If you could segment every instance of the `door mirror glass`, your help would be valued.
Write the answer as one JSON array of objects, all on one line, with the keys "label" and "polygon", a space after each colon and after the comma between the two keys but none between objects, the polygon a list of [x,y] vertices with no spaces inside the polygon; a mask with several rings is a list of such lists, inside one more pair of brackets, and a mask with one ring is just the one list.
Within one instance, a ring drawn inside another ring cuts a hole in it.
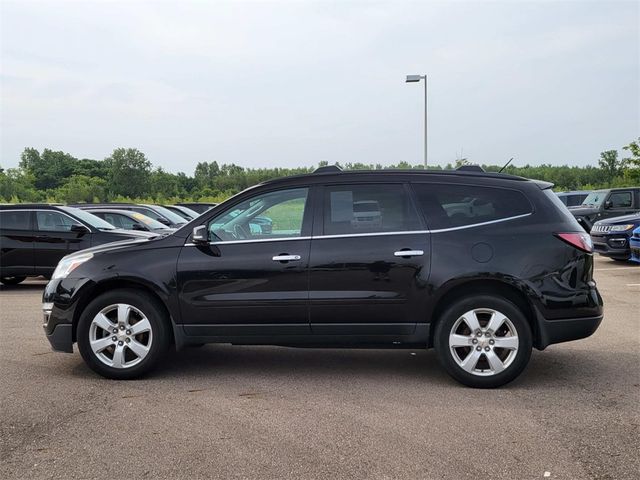
[{"label": "door mirror glass", "polygon": [[208,234],[208,230],[206,225],[200,225],[202,226],[197,226],[193,228],[192,235],[192,239],[193,243],[198,244],[205,244],[209,242]]},{"label": "door mirror glass", "polygon": [[607,209],[613,208],[612,207],[612,202],[609,200],[607,200],[604,205],[604,208]]}]

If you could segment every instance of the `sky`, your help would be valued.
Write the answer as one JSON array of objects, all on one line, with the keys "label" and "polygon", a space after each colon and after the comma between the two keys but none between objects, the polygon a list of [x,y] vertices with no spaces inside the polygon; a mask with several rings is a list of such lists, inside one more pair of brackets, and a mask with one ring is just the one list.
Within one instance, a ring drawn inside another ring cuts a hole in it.
[{"label": "sky", "polygon": [[63,2],[1,0],[0,5],[0,166],[16,167],[23,148],[63,150],[78,158],[104,159],[117,147],[138,147],[154,164],[170,171],[192,173],[198,161],[233,163],[246,167],[280,167],[311,166],[320,162],[423,163],[424,84],[405,83],[405,74],[427,74],[429,163],[444,165],[464,156],[474,163],[501,164],[514,157],[514,164],[595,165],[601,151],[620,148],[640,136],[640,2],[608,1],[523,2],[285,1],[189,1]]}]

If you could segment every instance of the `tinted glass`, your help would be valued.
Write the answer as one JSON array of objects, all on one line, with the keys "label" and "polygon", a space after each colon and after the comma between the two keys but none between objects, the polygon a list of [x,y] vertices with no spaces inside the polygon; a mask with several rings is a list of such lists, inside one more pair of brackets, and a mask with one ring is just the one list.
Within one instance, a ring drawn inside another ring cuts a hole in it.
[{"label": "tinted glass", "polygon": [[262,239],[296,237],[301,236],[305,208],[307,202],[308,188],[300,188],[267,193],[251,198],[212,220],[209,224],[211,238],[226,241],[252,239]]},{"label": "tinted glass", "polygon": [[610,200],[612,204],[612,208],[624,208],[631,207],[632,203],[632,199],[631,192],[615,192],[611,194],[609,201]]},{"label": "tinted glass", "polygon": [[399,231],[419,230],[421,226],[415,211],[412,207],[403,185],[397,184],[374,184],[370,185],[345,185],[326,187],[324,195],[324,235],[371,233]]},{"label": "tinted glass", "polygon": [[0,211],[0,229],[13,230],[30,230],[30,211]]},{"label": "tinted glass", "polygon": [[54,211],[37,211],[36,215],[38,230],[42,231],[65,232],[71,231],[71,225],[80,225],[80,223],[61,213]]},{"label": "tinted glass", "polygon": [[432,184],[414,184],[413,187],[430,229],[436,229],[449,228],[470,225],[511,217],[532,212],[532,206],[523,194],[514,190],[489,187],[458,185]]},{"label": "tinted glass", "polygon": [[71,214],[76,217],[95,228],[102,229],[113,229],[114,227],[108,223],[89,212],[78,208],[71,207],[65,206],[61,206],[60,209]]}]

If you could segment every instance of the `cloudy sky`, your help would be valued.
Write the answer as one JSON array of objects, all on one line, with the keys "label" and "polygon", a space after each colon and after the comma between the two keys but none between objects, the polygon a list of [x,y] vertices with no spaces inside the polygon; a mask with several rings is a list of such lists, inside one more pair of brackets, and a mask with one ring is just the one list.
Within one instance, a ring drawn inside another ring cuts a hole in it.
[{"label": "cloudy sky", "polygon": [[423,123],[423,92],[421,84],[404,84],[404,74],[425,73],[429,76],[429,160],[443,165],[463,155],[478,163],[501,163],[514,155],[516,165],[544,163],[582,165],[596,162],[601,150],[618,149],[640,135],[640,3],[634,1],[568,2],[385,2],[327,1],[195,2],[43,2],[1,0],[1,166],[16,166],[23,147],[60,149],[80,158],[105,158],[115,147],[138,147],[156,164],[170,171],[192,172],[197,161],[216,161],[253,167],[313,165],[320,161],[395,163],[399,161],[422,162]]}]

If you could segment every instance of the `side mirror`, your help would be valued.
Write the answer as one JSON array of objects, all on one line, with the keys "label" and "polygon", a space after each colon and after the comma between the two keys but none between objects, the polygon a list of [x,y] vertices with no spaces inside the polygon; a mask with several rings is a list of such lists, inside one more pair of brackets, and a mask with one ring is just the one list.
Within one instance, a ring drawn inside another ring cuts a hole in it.
[{"label": "side mirror", "polygon": [[197,226],[193,228],[192,235],[192,239],[193,243],[198,244],[208,244],[209,240],[208,229],[206,225],[200,225],[202,226]]},{"label": "side mirror", "polygon": [[610,200],[606,200],[608,201],[605,201],[604,208],[607,209],[608,209],[612,208],[613,205],[611,201]]},{"label": "side mirror", "polygon": [[70,228],[70,232],[82,234],[86,234],[91,232],[90,231],[86,226],[78,224],[72,224]]},{"label": "side mirror", "polygon": [[132,229],[138,231],[146,231],[146,228],[142,225],[138,223],[135,223],[132,225]]}]

